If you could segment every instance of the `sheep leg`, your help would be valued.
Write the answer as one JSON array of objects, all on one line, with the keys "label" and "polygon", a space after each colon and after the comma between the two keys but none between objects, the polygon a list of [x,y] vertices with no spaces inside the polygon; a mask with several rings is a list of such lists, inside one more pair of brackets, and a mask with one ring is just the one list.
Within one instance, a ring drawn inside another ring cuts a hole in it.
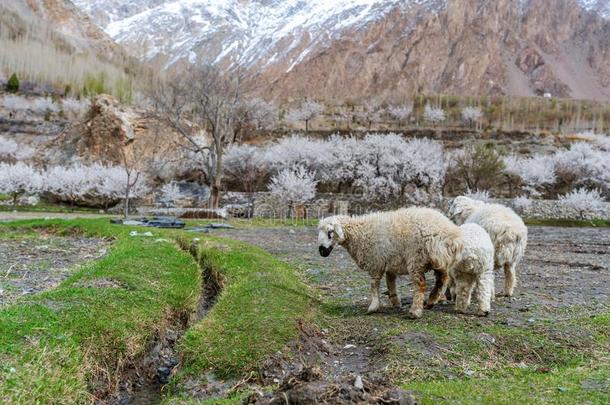
[{"label": "sheep leg", "polygon": [[401,301],[397,293],[396,283],[397,275],[390,273],[386,273],[386,282],[388,289],[389,294],[389,298],[393,306],[399,308],[401,307]]},{"label": "sheep leg", "polygon": [[475,284],[474,280],[470,277],[461,277],[456,280],[456,300],[455,307],[456,311],[462,313],[466,313],[467,309],[470,304],[472,292]]},{"label": "sheep leg", "polygon": [[516,268],[515,264],[511,263],[505,263],[504,266],[505,282],[504,295],[511,299],[512,299],[516,282]]},{"label": "sheep leg", "polygon": [[436,280],[434,287],[430,293],[425,305],[426,309],[430,309],[440,301],[441,297],[445,295],[446,288],[448,283],[449,277],[447,272],[442,270],[434,270],[435,274]]},{"label": "sheep leg", "polygon": [[380,286],[381,276],[377,277],[377,276],[371,280],[371,302],[367,312],[370,314],[375,312],[379,309],[380,305],[380,301],[379,292]]},{"label": "sheep leg", "polygon": [[478,277],[477,283],[477,287],[476,291],[478,304],[478,310],[477,315],[481,316],[485,316],[489,315],[491,308],[491,303],[494,291],[494,275],[493,271],[487,271]]},{"label": "sheep leg", "polygon": [[421,317],[423,313],[423,308],[425,299],[426,285],[426,281],[423,273],[413,273],[411,275],[413,287],[413,301],[409,311],[409,317],[416,319]]},{"label": "sheep leg", "polygon": [[455,295],[455,282],[454,278],[450,275],[449,280],[445,294],[445,297],[447,301],[451,301],[454,299]]}]

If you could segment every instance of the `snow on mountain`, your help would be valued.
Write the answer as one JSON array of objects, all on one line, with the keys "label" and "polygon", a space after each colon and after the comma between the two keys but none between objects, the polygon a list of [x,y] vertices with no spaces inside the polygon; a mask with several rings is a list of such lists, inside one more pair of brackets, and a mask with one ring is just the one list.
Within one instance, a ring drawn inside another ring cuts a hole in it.
[{"label": "snow on mountain", "polygon": [[267,65],[289,56],[292,66],[303,60],[313,48],[339,37],[346,30],[358,29],[383,17],[395,7],[418,7],[439,8],[444,6],[445,0],[249,0],[136,0],[125,3],[114,0],[75,0],[77,4],[95,17],[102,7],[107,12],[102,16],[98,16],[105,25],[106,32],[119,42],[130,48],[136,45],[140,57],[151,59],[162,55],[167,57],[166,63],[168,67],[181,60],[213,62],[231,65],[235,63],[248,67],[261,62]]}]

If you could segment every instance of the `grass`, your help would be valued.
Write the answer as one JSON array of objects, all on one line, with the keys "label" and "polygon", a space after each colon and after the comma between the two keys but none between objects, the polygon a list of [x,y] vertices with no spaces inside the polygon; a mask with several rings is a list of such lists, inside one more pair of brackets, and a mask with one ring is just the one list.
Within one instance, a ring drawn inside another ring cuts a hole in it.
[{"label": "grass", "polygon": [[407,385],[403,388],[412,390],[418,397],[421,404],[466,404],[485,403],[506,404],[523,403],[556,404],[596,403],[601,404],[609,402],[610,368],[607,362],[601,366],[593,364],[586,367],[563,368],[552,371],[530,371],[516,370],[510,375],[496,378],[484,379],[473,379],[416,383]]},{"label": "grass", "polygon": [[545,226],[568,227],[610,227],[610,219],[581,220],[555,219],[527,219],[524,221],[526,225],[535,226]]},{"label": "grass", "polygon": [[[199,244],[194,251],[201,266],[208,275],[213,274],[224,286],[218,300],[207,316],[188,330],[179,346],[183,367],[174,382],[174,388],[187,378],[198,378],[210,371],[218,378],[235,378],[256,370],[262,361],[282,348],[298,334],[298,321],[311,319],[316,310],[310,290],[297,276],[293,268],[258,248],[234,241],[210,237]],[[177,398],[185,394],[177,391]]]},{"label": "grass", "polygon": [[34,206],[10,205],[0,205],[0,212],[38,212],[45,213],[43,212],[52,213],[88,213],[99,214],[100,210],[98,209],[82,207],[71,207],[64,205],[41,202]]},{"label": "grass", "polygon": [[[129,237],[130,228],[111,225],[105,220],[58,221],[25,221],[0,225],[0,234],[7,234],[13,237],[22,229],[29,238],[33,230],[43,230],[63,234],[81,233],[90,236],[113,238],[114,245],[106,257],[82,268],[55,289],[22,299],[0,311],[0,400],[5,403],[79,403],[94,401],[92,393],[104,396],[117,380],[122,371],[146,352],[152,341],[174,318],[187,316],[193,312],[199,299],[201,274],[192,257],[179,249],[173,243],[157,242],[155,238]],[[112,280],[121,288],[86,287],[99,279]],[[164,234],[155,231],[158,237]]]}]

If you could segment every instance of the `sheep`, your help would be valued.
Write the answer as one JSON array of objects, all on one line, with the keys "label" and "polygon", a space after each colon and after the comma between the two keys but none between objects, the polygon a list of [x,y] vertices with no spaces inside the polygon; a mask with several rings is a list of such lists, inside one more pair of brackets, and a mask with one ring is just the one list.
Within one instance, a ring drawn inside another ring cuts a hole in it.
[{"label": "sheep", "polygon": [[[441,213],[433,209],[412,207],[395,211],[375,213],[357,217],[337,216],[321,219],[318,228],[319,253],[324,257],[328,257],[336,245],[344,246],[361,270],[367,271],[371,278],[371,302],[367,312],[374,313],[380,308],[379,295],[380,282],[385,273],[391,304],[399,308],[401,302],[396,290],[396,276],[409,273],[414,286],[414,298],[409,314],[412,318],[418,318],[422,316],[424,305],[429,309],[433,307],[444,295],[448,280],[449,269],[460,259],[463,247],[460,229]],[[426,282],[425,273],[430,270],[435,271],[436,281],[434,287],[425,303]]]},{"label": "sheep", "polygon": [[512,300],[516,283],[516,267],[524,255],[527,243],[527,228],[520,217],[511,209],[502,205],[486,203],[461,196],[454,199],[449,209],[449,216],[459,225],[466,223],[476,223],[486,230],[491,239],[495,249],[494,260],[494,267],[496,271],[503,269],[505,276],[505,283],[503,295]]},{"label": "sheep", "polygon": [[458,312],[465,313],[470,304],[472,292],[476,284],[478,307],[477,315],[486,316],[490,313],[492,295],[494,288],[494,247],[488,233],[480,226],[474,223],[467,223],[460,226],[464,245],[461,261],[449,271],[451,294],[456,298],[455,307]]}]

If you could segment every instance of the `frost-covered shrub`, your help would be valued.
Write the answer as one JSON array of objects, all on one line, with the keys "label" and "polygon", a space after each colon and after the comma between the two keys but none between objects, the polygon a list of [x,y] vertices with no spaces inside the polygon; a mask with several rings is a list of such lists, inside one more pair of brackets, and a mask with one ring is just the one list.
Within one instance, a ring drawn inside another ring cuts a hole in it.
[{"label": "frost-covered shrub", "polygon": [[518,177],[522,181],[525,186],[525,190],[532,196],[539,196],[544,188],[547,188],[556,182],[555,166],[555,162],[552,156],[546,155],[537,155],[527,158],[512,156],[505,158],[505,172]]},{"label": "frost-covered shrub", "polygon": [[307,202],[315,197],[317,182],[314,173],[309,171],[303,166],[295,166],[294,168],[281,170],[278,174],[272,177],[268,187],[271,194],[280,200],[292,204],[298,204]]},{"label": "frost-covered shrub", "polygon": [[489,190],[474,190],[476,191],[467,190],[465,194],[464,195],[474,200],[476,200],[484,202],[490,202],[491,198],[491,196]]},{"label": "frost-covered shrub", "polygon": [[35,150],[27,145],[20,145],[14,141],[10,139],[0,136],[0,161],[22,161],[30,159],[35,155]]},{"label": "frost-covered shrub", "polygon": [[513,206],[519,213],[524,214],[528,212],[532,205],[532,201],[526,196],[521,196],[514,198],[512,202]]},{"label": "frost-covered shrub", "polygon": [[19,196],[26,193],[36,193],[40,191],[42,183],[42,181],[40,173],[32,167],[22,162],[18,162],[15,164],[0,163],[0,193],[10,195],[13,201],[13,204],[15,204]]},{"label": "frost-covered shrub", "polygon": [[435,125],[445,121],[446,117],[445,111],[439,107],[434,107],[427,103],[424,109],[424,119],[429,122]]},{"label": "frost-covered shrub", "polygon": [[[258,147],[247,145],[238,145],[234,144],[226,150],[224,158],[224,174],[228,181],[241,185],[244,191],[249,192],[257,191],[263,185],[269,174],[270,170],[270,164],[268,160],[265,151]],[[285,162],[280,159],[273,159],[278,166],[284,166]]]},{"label": "frost-covered shrub", "polygon": [[586,142],[572,143],[569,150],[559,152],[554,155],[555,169],[558,179],[560,179],[565,187],[570,188],[580,187],[599,188],[606,192],[610,189],[610,152],[603,151],[595,148]]},{"label": "frost-covered shrub", "polygon": [[482,117],[482,112],[481,108],[477,107],[473,107],[469,106],[462,109],[461,116],[462,114],[462,120],[468,124],[472,124],[478,122]]},{"label": "frost-covered shrub", "polygon": [[560,197],[560,204],[565,208],[575,213],[579,219],[594,219],[599,215],[603,201],[604,201],[599,190],[588,190],[584,188],[580,188],[564,195]]}]

